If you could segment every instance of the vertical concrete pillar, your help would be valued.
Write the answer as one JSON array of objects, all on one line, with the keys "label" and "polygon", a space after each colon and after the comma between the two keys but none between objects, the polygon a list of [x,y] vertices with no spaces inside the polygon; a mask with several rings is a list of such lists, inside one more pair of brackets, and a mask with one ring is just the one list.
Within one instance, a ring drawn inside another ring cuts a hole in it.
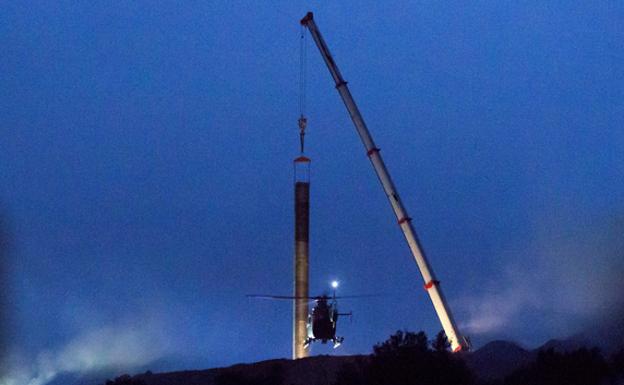
[{"label": "vertical concrete pillar", "polygon": [[309,287],[309,209],[310,205],[309,200],[309,168],[310,160],[302,156],[295,160],[295,193],[294,199],[295,221],[294,265],[294,292],[293,321],[293,359],[303,358],[308,356],[308,350],[304,348],[304,343],[307,336],[307,327]]}]

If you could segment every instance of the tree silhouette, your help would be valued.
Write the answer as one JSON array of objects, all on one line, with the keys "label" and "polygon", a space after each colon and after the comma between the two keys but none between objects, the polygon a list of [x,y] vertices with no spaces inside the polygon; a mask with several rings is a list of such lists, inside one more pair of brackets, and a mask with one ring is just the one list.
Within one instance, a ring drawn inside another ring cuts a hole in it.
[{"label": "tree silhouette", "polygon": [[431,345],[434,351],[441,352],[445,351],[444,352],[448,351],[450,347],[450,343],[449,343],[446,335],[442,329],[436,336],[434,340],[432,341]]},{"label": "tree silhouette", "polygon": [[[422,384],[451,385],[468,385],[473,383],[472,375],[464,363],[460,358],[452,356],[447,350],[434,351],[429,348],[430,344],[425,333],[421,331],[417,333],[402,331],[398,331],[383,342],[376,344],[373,348],[373,353],[368,362],[362,362],[358,365],[346,365],[338,372],[336,384],[343,385],[352,385],[356,384],[369,385],[418,385]],[[442,338],[437,341],[436,347],[443,347]]]},{"label": "tree silhouette", "polygon": [[418,352],[422,353],[428,351],[428,343],[426,334],[422,331],[416,333],[399,331],[392,335],[391,335],[389,339],[381,343],[376,344],[373,348],[374,356],[381,357],[402,354],[409,352],[417,353]]},{"label": "tree silhouette", "polygon": [[145,381],[133,377],[127,374],[125,374],[115,378],[114,380],[107,380],[104,385],[146,385]]}]

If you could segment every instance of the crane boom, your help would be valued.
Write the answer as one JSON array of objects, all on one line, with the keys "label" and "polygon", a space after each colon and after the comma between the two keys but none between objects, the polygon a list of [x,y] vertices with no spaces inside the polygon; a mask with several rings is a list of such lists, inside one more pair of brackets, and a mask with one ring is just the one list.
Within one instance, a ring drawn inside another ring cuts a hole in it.
[{"label": "crane boom", "polygon": [[448,306],[440,288],[440,283],[436,278],[430,265],[425,256],[419,241],[411,223],[411,219],[408,215],[403,205],[380,153],[380,149],[376,147],[372,137],[348,88],[347,83],[343,78],[319,30],[314,21],[312,12],[308,12],[306,16],[301,20],[301,24],[308,28],[335,82],[338,91],[347,109],[366,150],[368,156],[387,197],[397,218],[398,223],[404,235],[416,263],[424,280],[424,286],[430,297],[443,328],[454,352],[469,348],[467,340],[461,336]]}]

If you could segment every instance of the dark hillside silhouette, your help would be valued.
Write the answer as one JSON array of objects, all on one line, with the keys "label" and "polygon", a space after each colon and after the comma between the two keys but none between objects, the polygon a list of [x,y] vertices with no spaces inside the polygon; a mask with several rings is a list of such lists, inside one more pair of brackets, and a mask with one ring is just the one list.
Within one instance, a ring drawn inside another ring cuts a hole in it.
[{"label": "dark hillside silhouette", "polygon": [[127,374],[125,374],[115,378],[114,380],[110,380],[106,381],[105,385],[146,385],[145,381],[136,377],[132,377]]},{"label": "dark hillside silhouette", "polygon": [[258,375],[252,376],[246,375],[238,371],[225,371],[217,376],[215,380],[216,385],[282,385],[284,382],[283,369],[280,365],[276,364],[269,368],[268,372]]},{"label": "dark hillside silhouette", "polygon": [[497,340],[488,343],[479,349],[465,356],[465,360],[469,368],[474,371],[476,376],[481,380],[501,380],[512,372],[529,364],[536,359],[536,352],[527,350],[513,342]]},{"label": "dark hillside silhouette", "polygon": [[603,384],[611,378],[611,374],[607,363],[600,353],[598,349],[589,349],[583,348],[570,352],[564,352],[560,353],[551,348],[539,352],[535,361],[526,367],[515,371],[505,379],[505,385],[594,385]]},{"label": "dark hillside silhouette", "polygon": [[442,331],[431,342],[424,332],[397,331],[386,340],[375,345],[371,355],[341,356],[317,356],[296,360],[278,359],[249,364],[240,364],[225,368],[165,373],[146,373],[135,376],[123,375],[108,381],[104,385],[329,385],[504,385],[624,385],[624,349],[614,353],[605,358],[598,349],[581,348],[573,350],[559,350],[555,348],[527,350],[511,342],[503,341],[494,341],[473,352],[453,354],[449,350],[449,345]]},{"label": "dark hillside silhouette", "polygon": [[344,366],[337,374],[336,385],[354,384],[381,385],[391,384],[396,385],[438,384],[443,385],[466,385],[474,383],[472,374],[462,359],[458,356],[454,356],[447,350],[448,344],[440,333],[433,342],[429,342],[424,332],[413,333],[405,331],[398,331],[387,340],[374,346],[370,360]]}]

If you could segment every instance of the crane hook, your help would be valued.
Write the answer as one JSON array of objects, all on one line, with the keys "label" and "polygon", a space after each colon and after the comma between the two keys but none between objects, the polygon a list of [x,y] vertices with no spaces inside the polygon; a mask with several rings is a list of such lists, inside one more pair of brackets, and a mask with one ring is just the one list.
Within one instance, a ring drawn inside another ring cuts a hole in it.
[{"label": "crane hook", "polygon": [[300,116],[298,120],[298,124],[300,131],[300,151],[303,156],[304,150],[304,141],[305,131],[307,124],[307,118],[305,117],[306,97],[306,66],[307,62],[306,27],[301,24],[300,37],[300,63],[299,84],[299,108]]},{"label": "crane hook", "polygon": [[307,120],[302,114],[298,120],[298,125],[300,129],[300,151],[302,155],[304,152],[304,142],[305,130],[307,122]]}]

